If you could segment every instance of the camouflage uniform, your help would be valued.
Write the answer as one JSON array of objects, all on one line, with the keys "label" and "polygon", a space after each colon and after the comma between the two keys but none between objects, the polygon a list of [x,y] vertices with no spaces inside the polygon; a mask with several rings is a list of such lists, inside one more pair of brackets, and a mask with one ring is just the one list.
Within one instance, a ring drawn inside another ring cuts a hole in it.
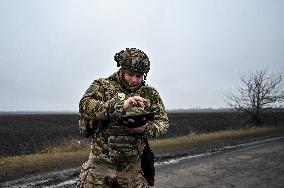
[{"label": "camouflage uniform", "polygon": [[[88,161],[83,164],[77,185],[79,187],[148,187],[147,183],[141,173],[140,158],[145,144],[144,137],[156,137],[166,132],[169,125],[168,118],[162,101],[157,90],[147,84],[143,80],[140,85],[133,87],[128,86],[123,77],[124,71],[126,69],[123,65],[121,69],[109,77],[95,80],[85,93],[79,104],[81,118],[92,126],[94,133],[92,137],[91,148],[91,152]],[[146,99],[144,110],[146,111],[157,112],[153,120],[146,123],[146,129],[144,134],[129,134],[125,128],[115,124],[117,118],[127,114],[123,107],[124,100],[133,95],[138,95]],[[132,60],[130,57],[130,63],[135,62],[135,53],[141,54],[140,50],[131,48],[132,56]],[[125,58],[129,58],[127,55],[121,58],[116,54],[115,59],[118,63],[122,60],[126,62]],[[144,69],[142,73],[147,73],[148,71]],[[139,55],[137,59],[142,58]],[[126,68],[131,70],[131,67]],[[134,70],[138,72],[140,70]]]}]

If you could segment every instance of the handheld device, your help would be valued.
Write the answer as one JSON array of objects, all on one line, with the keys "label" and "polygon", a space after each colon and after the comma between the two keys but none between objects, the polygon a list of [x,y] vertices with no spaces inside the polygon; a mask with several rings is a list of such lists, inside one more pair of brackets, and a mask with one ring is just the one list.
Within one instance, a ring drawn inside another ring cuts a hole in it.
[{"label": "handheld device", "polygon": [[[142,126],[148,121],[153,119],[156,113],[157,112],[147,112],[143,113],[134,115],[129,115],[120,117],[117,121],[118,126],[119,125],[123,125],[126,126],[130,128],[134,128]],[[125,123],[126,122],[128,123]]]}]

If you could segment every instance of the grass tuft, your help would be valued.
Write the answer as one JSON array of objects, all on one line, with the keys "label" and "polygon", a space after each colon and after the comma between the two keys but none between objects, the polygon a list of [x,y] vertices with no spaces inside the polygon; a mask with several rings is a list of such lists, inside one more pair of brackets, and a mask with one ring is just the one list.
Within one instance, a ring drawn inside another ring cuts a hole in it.
[{"label": "grass tuft", "polygon": [[89,148],[90,145],[88,140],[86,139],[79,140],[75,139],[71,138],[73,139],[65,140],[59,144],[55,145],[52,145],[47,147],[40,152],[41,153],[56,153],[71,152],[75,152],[80,151],[84,148]]},{"label": "grass tuft", "polygon": [[217,139],[234,138],[242,136],[256,135],[259,134],[267,133],[279,130],[284,130],[284,127],[253,127],[249,128],[244,128],[237,130],[232,130],[220,131],[204,134],[197,134],[193,133],[189,135],[178,137],[163,139],[155,140],[150,142],[151,147],[155,148],[159,148],[172,146],[187,143],[187,144],[199,142],[206,142]]}]

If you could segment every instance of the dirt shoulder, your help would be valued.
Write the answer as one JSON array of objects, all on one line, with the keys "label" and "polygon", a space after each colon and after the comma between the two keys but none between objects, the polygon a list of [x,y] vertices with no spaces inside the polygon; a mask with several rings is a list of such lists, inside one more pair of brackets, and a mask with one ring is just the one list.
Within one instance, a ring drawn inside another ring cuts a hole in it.
[{"label": "dirt shoulder", "polygon": [[217,151],[221,149],[222,148],[229,146],[234,146],[242,144],[270,138],[284,136],[284,130],[283,128],[281,129],[271,130],[262,132],[249,134],[244,136],[237,136],[226,138],[220,138],[212,139],[208,141],[207,140],[191,143],[184,143],[175,145],[171,145],[157,148],[154,148],[153,151],[154,151],[156,160],[158,161],[181,156],[195,155],[197,154]]}]

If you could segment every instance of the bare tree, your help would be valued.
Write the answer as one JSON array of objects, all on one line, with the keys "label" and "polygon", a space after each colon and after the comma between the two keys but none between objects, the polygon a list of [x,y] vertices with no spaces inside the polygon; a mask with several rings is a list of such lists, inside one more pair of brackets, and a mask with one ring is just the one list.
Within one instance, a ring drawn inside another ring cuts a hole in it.
[{"label": "bare tree", "polygon": [[227,103],[232,107],[234,107],[239,110],[245,112],[249,114],[251,118],[251,120],[257,123],[261,123],[261,119],[263,111],[268,108],[272,108],[274,104],[278,103],[278,104],[282,102],[284,98],[283,88],[281,88],[282,77],[282,73],[268,73],[266,68],[258,71],[252,72],[245,75],[241,76],[240,80],[241,80],[239,87],[237,89],[238,93],[233,95],[231,91],[227,96]]}]

